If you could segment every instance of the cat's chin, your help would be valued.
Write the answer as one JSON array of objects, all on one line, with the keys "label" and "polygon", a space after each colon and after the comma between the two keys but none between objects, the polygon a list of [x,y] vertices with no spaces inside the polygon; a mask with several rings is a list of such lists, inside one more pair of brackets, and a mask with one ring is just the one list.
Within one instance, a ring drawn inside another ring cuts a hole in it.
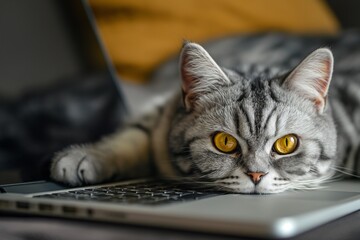
[{"label": "cat's chin", "polygon": [[237,189],[237,193],[252,195],[264,195],[275,194],[280,193],[286,191],[286,189],[280,190],[264,189],[255,187],[252,189]]},{"label": "cat's chin", "polygon": [[252,195],[260,195],[275,194],[284,192],[290,189],[288,188],[280,188],[282,189],[276,188],[268,188],[265,183],[264,186],[258,185],[249,186],[251,184],[248,184],[248,186],[245,186],[233,188],[228,186],[224,188],[223,186],[219,187],[222,189],[226,191],[226,192],[233,193],[245,194]]}]

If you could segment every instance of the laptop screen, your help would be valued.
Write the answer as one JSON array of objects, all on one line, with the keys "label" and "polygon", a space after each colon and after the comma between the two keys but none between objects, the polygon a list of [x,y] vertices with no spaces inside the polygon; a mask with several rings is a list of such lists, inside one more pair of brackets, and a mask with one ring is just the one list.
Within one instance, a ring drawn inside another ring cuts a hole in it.
[{"label": "laptop screen", "polygon": [[71,144],[95,141],[105,134],[114,130],[119,124],[125,111],[124,103],[119,91],[119,87],[111,66],[103,51],[94,28],[92,17],[86,2],[67,0],[2,0],[0,4],[0,164],[0,184],[42,179],[48,176],[49,160],[55,152]]}]

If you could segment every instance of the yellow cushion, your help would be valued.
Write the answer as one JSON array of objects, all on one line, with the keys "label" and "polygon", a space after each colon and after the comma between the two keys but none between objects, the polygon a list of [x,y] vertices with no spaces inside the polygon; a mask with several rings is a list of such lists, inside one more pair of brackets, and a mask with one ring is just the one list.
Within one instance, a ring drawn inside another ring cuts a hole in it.
[{"label": "yellow cushion", "polygon": [[170,56],[177,53],[184,39],[200,42],[213,38],[234,34],[274,30],[297,33],[333,34],[338,31],[339,25],[332,13],[324,2],[320,0],[90,0],[102,37],[119,74],[122,78],[139,83],[146,82],[153,69]]}]

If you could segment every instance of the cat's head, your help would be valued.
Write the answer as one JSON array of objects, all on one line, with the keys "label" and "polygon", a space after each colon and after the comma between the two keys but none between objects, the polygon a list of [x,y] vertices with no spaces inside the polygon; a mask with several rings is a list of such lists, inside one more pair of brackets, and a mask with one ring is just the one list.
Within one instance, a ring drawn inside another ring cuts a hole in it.
[{"label": "cat's head", "polygon": [[217,185],[230,191],[246,193],[276,193],[291,189],[303,189],[315,187],[320,183],[332,176],[332,167],[336,152],[336,132],[327,98],[333,67],[333,57],[330,50],[323,48],[314,51],[294,69],[285,75],[267,78],[266,74],[250,75],[219,67],[206,51],[200,46],[194,43],[186,43],[183,48],[180,60],[180,67],[182,79],[183,101],[181,109],[172,124],[169,137],[172,160],[180,172],[187,176],[197,178],[206,181],[210,179]]}]

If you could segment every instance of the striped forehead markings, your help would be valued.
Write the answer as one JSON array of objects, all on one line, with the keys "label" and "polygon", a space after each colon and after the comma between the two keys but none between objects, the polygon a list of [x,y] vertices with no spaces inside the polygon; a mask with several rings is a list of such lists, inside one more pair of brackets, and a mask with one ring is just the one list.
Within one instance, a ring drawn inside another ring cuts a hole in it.
[{"label": "striped forehead markings", "polygon": [[[241,99],[241,102],[238,102],[239,106],[239,111],[241,111],[244,117],[250,133],[253,139],[254,137],[259,138],[261,131],[265,131],[269,126],[270,121],[272,117],[276,110],[276,103],[271,105],[271,110],[268,104],[268,100],[274,100],[271,94],[270,84],[267,80],[262,83],[258,82],[251,86],[251,94],[243,92],[239,98]],[[240,119],[239,112],[235,111],[234,117],[234,121],[237,133],[240,137],[242,135],[240,132]],[[275,121],[275,125],[276,129],[274,129],[275,135],[277,134],[277,128],[278,116]],[[257,81],[261,81],[259,78]],[[244,100],[247,99],[247,101]]]},{"label": "striped forehead markings", "polygon": [[[269,113],[265,121],[264,122],[263,128],[266,133],[267,131],[265,130],[267,130],[270,120],[277,108],[276,109],[276,105],[275,104]],[[276,120],[275,124],[276,128],[274,132],[275,132],[275,137],[277,134],[277,117]]]},{"label": "striped forehead markings", "polygon": [[263,112],[265,108],[266,104],[266,95],[265,97],[266,91],[266,86],[265,86],[268,82],[261,79],[262,78],[258,78],[253,80],[253,82],[251,86],[252,94],[252,103],[254,111],[254,118],[255,132],[256,136],[259,136],[262,124],[261,124],[263,116]]},{"label": "striped forehead markings", "polygon": [[249,127],[250,134],[253,135],[254,135],[253,123],[252,123],[249,111],[248,112],[248,107],[246,110],[245,107],[243,105],[245,104],[241,104],[239,108],[242,112],[246,119],[246,121]]}]

